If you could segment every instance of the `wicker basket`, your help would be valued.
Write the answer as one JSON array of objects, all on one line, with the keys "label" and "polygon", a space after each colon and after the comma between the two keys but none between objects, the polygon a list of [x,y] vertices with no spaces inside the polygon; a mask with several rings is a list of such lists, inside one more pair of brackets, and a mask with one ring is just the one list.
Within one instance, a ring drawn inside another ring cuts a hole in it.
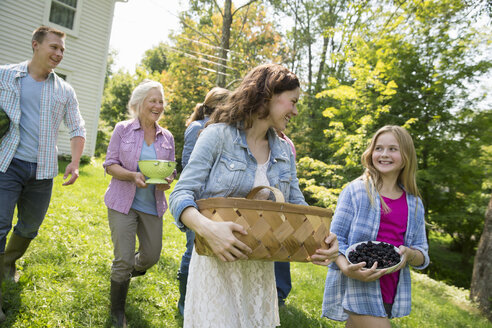
[{"label": "wicker basket", "polygon": [[[200,212],[209,219],[220,222],[231,221],[241,225],[248,231],[247,235],[235,233],[236,237],[252,249],[252,253],[248,255],[249,259],[260,260],[308,262],[318,248],[328,248],[324,241],[328,235],[332,214],[331,210],[313,206],[297,205],[285,203],[283,195],[278,189],[265,186],[255,187],[245,198],[213,198],[198,200],[197,204]],[[195,241],[195,249],[199,255],[215,256],[204,238],[196,234]],[[260,189],[268,188],[274,193],[276,201],[253,199]]]}]

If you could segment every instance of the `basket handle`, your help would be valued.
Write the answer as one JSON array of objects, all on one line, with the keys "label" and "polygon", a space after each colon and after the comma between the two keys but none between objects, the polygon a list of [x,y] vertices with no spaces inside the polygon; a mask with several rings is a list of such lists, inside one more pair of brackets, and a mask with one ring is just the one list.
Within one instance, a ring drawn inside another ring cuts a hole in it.
[{"label": "basket handle", "polygon": [[250,191],[246,197],[246,199],[253,199],[260,190],[265,189],[269,189],[274,195],[275,201],[278,202],[285,202],[284,196],[282,192],[278,189],[274,187],[268,186],[257,186]]}]

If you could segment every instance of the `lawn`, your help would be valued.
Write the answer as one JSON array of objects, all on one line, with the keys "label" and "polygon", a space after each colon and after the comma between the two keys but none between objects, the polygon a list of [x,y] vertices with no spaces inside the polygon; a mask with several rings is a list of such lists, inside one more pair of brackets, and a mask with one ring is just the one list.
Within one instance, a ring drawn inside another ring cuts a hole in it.
[{"label": "lawn", "polygon": [[450,236],[433,231],[430,231],[429,236],[429,247],[432,251],[430,254],[430,259],[431,263],[426,270],[427,275],[437,280],[442,281],[455,286],[466,288],[470,286],[472,277],[474,258],[473,256],[467,259],[466,263],[464,264],[460,253],[452,250],[452,240]]},{"label": "lawn", "polygon": [[[80,177],[74,186],[62,187],[61,173],[56,179],[51,206],[37,238],[33,241],[27,253],[18,263],[21,274],[20,283],[3,282],[4,309],[7,315],[6,327],[109,327],[109,278],[112,255],[112,248],[103,197],[111,176],[104,175],[100,159],[82,166]],[[172,224],[173,219],[167,211],[164,218],[163,249],[159,263],[144,276],[132,279],[127,304],[127,315],[130,327],[182,327],[182,320],[176,308],[178,296],[178,283],[175,278],[181,255],[185,248],[185,236]],[[392,321],[394,327],[492,327],[491,323],[482,316],[468,298],[469,291],[432,280],[425,275],[413,272],[413,310],[410,316]],[[344,327],[344,324],[320,318],[322,297],[326,268],[307,264],[293,263],[292,268],[293,290],[280,314],[282,327]]]}]

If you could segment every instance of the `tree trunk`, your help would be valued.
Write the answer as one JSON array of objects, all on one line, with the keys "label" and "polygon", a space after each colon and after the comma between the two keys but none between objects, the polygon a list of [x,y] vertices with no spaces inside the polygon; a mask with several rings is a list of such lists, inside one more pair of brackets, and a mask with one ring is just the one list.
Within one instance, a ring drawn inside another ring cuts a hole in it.
[{"label": "tree trunk", "polygon": [[311,19],[309,11],[310,10],[306,10],[307,14],[307,28],[309,41],[308,44],[308,93],[311,97],[313,88],[312,83],[312,69],[313,71],[312,63],[313,57],[312,53],[312,49],[313,39],[311,29]]},{"label": "tree trunk", "polygon": [[232,0],[226,0],[224,6],[223,23],[222,28],[222,32],[220,44],[221,50],[220,48],[219,61],[220,65],[217,65],[217,86],[225,88],[226,84],[226,70],[228,55],[230,44],[230,34],[231,30],[232,20],[231,4]]},{"label": "tree trunk", "polygon": [[491,302],[492,298],[492,279],[491,281],[492,273],[492,197],[491,197],[485,216],[484,228],[480,239],[477,252],[475,256],[472,278],[470,292],[470,298],[478,302],[481,309],[491,322],[492,320]]},{"label": "tree trunk", "polygon": [[330,37],[326,36],[323,39],[323,43],[320,62],[316,81],[314,93],[316,94],[321,91],[321,85],[324,74],[323,75],[326,59],[327,50],[328,48],[329,38]]}]

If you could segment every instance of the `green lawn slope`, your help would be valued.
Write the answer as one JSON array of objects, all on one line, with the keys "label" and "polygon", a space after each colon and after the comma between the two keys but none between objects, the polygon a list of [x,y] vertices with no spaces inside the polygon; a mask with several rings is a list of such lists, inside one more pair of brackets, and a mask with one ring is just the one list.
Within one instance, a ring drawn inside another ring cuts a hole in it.
[{"label": "green lawn slope", "polygon": [[[95,160],[81,168],[80,178],[74,186],[62,187],[61,173],[55,180],[52,202],[38,236],[32,243],[27,253],[18,263],[21,275],[19,283],[4,282],[3,287],[4,310],[8,319],[1,327],[109,327],[109,278],[112,256],[112,246],[103,197],[111,176],[105,175],[100,160]],[[185,248],[185,235],[174,226],[172,216],[167,212],[164,219],[163,246],[160,262],[144,276],[132,279],[127,304],[127,315],[130,327],[182,327],[182,319],[175,308],[179,294],[176,277],[181,255]],[[422,274],[413,272],[413,299],[411,316],[391,321],[395,327],[492,327],[468,299],[468,290],[456,288],[433,280]],[[281,327],[343,327],[344,324],[320,318],[322,298],[326,268],[307,264],[294,263],[292,267],[293,289],[285,307],[281,309]]]}]

